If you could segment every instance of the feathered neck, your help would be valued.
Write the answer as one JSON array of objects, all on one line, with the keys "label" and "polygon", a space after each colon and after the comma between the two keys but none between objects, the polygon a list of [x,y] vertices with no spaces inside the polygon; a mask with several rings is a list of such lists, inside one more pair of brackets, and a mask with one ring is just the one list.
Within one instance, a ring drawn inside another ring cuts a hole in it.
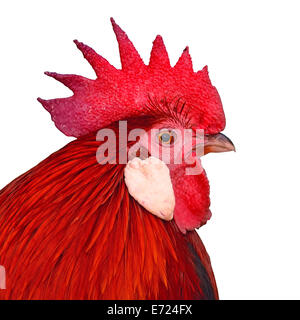
[{"label": "feathered neck", "polygon": [[[199,276],[195,270],[194,253],[200,256],[210,278],[212,273],[207,255],[201,241],[195,232],[181,233],[173,222],[165,222],[153,216],[135,202],[128,193],[123,178],[123,165],[99,165],[96,160],[96,151],[99,145],[94,134],[72,142],[12,182],[0,192],[0,264],[5,266],[8,274],[6,291],[1,293],[3,299],[135,299],[189,299],[205,297]],[[192,254],[190,246],[194,247]]]}]

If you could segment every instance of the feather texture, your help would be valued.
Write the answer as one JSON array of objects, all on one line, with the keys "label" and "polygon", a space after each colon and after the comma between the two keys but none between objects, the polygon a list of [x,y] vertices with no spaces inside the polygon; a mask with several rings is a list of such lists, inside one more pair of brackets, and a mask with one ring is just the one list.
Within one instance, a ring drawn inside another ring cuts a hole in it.
[{"label": "feather texture", "polygon": [[0,290],[0,299],[208,299],[217,298],[216,287],[208,256],[200,239],[195,231],[188,232],[184,235],[178,229],[175,223],[162,221],[146,211],[130,196],[125,186],[123,175],[124,165],[98,165],[95,155],[99,144],[93,134],[75,140],[12,182],[0,191],[0,264],[6,267],[7,275],[7,290]]}]

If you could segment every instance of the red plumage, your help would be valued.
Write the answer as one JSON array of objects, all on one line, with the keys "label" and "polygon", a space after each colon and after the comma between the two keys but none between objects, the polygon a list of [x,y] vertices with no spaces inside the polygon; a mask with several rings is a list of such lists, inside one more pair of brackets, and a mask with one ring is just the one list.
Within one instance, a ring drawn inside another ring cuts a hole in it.
[{"label": "red plumage", "polygon": [[[194,228],[201,226],[210,218],[209,184],[204,172],[197,176],[184,176],[184,166],[169,169],[177,202],[173,220],[168,223],[152,215],[130,196],[124,181],[124,164],[99,164],[95,158],[100,143],[96,139],[96,131],[104,127],[110,127],[118,134],[115,124],[122,119],[128,120],[132,128],[149,128],[163,120],[184,127],[186,123],[192,130],[199,128],[215,136],[225,127],[225,118],[220,98],[215,87],[211,84],[206,67],[194,73],[188,49],[184,50],[176,65],[171,67],[166,49],[160,35],[154,40],[149,66],[145,65],[124,31],[111,20],[119,45],[122,69],[117,70],[92,49],[80,42],[74,41],[95,71],[97,78],[92,80],[79,76],[45,73],[69,87],[74,93],[72,97],[47,100],[38,99],[50,113],[55,124],[63,133],[78,138],[12,182],[0,191],[0,264],[6,268],[6,290],[0,290],[0,299],[217,299],[218,295],[210,260],[202,243]],[[189,117],[183,119],[183,112]]]},{"label": "red plumage", "polygon": [[[194,299],[217,298],[217,293],[209,258],[196,231],[181,233],[174,222],[165,222],[151,215],[130,197],[124,182],[122,165],[98,165],[95,155],[99,144],[93,134],[72,142],[8,185],[0,192],[0,265],[5,266],[7,275],[7,290],[0,290],[0,299]],[[203,266],[203,275],[196,274],[199,260]]]}]

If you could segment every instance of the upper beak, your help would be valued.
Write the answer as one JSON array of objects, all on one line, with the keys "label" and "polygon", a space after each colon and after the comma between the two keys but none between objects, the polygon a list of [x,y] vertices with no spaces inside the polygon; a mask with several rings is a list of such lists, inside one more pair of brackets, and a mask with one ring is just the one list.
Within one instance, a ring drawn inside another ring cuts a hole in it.
[{"label": "upper beak", "polygon": [[236,151],[233,142],[227,137],[223,134],[221,133],[217,133],[219,134],[207,135],[205,136],[204,147],[204,155],[213,152],[215,153],[222,152]]}]

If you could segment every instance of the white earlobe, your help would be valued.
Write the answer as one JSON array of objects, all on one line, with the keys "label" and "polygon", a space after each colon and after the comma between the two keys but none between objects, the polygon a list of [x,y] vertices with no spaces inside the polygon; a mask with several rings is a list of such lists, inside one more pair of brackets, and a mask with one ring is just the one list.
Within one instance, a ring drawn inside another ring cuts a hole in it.
[{"label": "white earlobe", "polygon": [[168,167],[164,162],[154,157],[150,157],[142,161],[140,158],[135,158],[128,162],[125,169],[125,182],[131,196],[143,207],[153,214],[164,220],[172,220],[175,204],[175,197]]}]

